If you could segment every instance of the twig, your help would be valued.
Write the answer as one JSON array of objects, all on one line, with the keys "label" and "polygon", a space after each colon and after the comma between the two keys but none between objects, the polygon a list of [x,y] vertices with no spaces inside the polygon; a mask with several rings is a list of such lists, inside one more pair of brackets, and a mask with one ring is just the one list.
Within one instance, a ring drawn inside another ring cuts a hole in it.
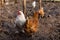
[{"label": "twig", "polygon": [[40,9],[41,7],[41,0],[40,1]]},{"label": "twig", "polygon": [[23,11],[26,17],[26,0],[24,0],[23,9]]}]

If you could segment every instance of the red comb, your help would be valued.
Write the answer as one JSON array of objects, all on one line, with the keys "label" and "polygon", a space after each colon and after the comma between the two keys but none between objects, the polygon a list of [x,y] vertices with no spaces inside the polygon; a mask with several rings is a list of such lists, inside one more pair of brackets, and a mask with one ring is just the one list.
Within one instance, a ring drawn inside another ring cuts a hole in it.
[{"label": "red comb", "polygon": [[20,15],[20,14],[19,10],[17,14]]}]

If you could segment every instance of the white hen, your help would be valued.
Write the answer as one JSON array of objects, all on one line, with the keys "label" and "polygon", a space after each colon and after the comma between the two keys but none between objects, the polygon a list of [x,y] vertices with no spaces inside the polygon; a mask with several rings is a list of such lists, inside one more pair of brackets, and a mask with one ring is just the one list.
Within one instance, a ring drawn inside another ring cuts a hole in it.
[{"label": "white hen", "polygon": [[18,26],[20,30],[22,30],[26,21],[25,16],[22,11],[18,11],[18,14],[15,21],[16,25]]},{"label": "white hen", "polygon": [[33,8],[37,7],[36,6],[36,1],[33,1],[32,4]]}]

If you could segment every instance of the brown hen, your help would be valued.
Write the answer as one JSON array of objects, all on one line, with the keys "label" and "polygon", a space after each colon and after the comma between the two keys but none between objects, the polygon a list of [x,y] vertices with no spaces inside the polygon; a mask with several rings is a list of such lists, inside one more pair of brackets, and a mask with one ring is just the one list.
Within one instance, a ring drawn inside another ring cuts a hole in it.
[{"label": "brown hen", "polygon": [[42,18],[43,16],[44,18],[44,14],[45,14],[42,6],[39,11],[39,12]]},{"label": "brown hen", "polygon": [[34,14],[32,18],[28,18],[26,22],[25,30],[27,34],[32,35],[32,34],[37,32],[38,30],[38,23],[39,25],[38,16],[38,12],[34,12]]}]

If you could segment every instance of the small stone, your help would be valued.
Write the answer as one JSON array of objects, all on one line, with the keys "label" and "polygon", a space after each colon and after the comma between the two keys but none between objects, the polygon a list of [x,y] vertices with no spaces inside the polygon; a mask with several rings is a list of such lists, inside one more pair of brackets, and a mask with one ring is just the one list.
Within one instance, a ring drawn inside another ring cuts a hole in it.
[{"label": "small stone", "polygon": [[15,33],[19,33],[19,31],[15,31]]},{"label": "small stone", "polygon": [[53,17],[50,15],[48,15],[48,17]]},{"label": "small stone", "polygon": [[51,10],[48,10],[49,13]]},{"label": "small stone", "polygon": [[26,32],[24,30],[20,30],[24,33]]}]

